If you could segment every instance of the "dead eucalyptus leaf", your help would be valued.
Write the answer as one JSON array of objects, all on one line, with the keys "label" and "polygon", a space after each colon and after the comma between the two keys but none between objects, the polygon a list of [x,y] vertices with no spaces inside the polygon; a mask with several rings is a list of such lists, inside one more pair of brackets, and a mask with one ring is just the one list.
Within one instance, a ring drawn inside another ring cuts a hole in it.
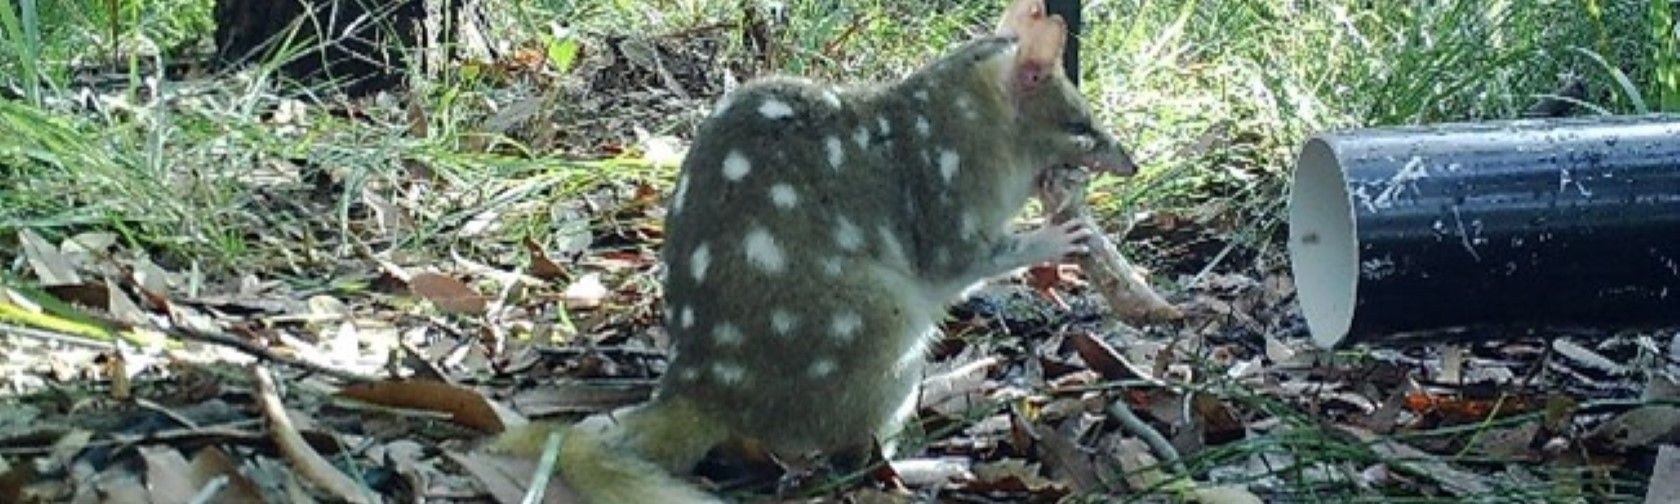
[{"label": "dead eucalyptus leaf", "polygon": [[488,298],[459,280],[439,273],[423,272],[414,275],[409,282],[411,292],[431,302],[442,310],[463,315],[481,315],[487,312]]},{"label": "dead eucalyptus leaf", "polygon": [[393,380],[350,385],[341,390],[338,395],[371,403],[386,406],[450,413],[453,421],[459,424],[486,432],[501,432],[505,426],[503,419],[487,398],[475,391],[440,382],[421,380]]}]

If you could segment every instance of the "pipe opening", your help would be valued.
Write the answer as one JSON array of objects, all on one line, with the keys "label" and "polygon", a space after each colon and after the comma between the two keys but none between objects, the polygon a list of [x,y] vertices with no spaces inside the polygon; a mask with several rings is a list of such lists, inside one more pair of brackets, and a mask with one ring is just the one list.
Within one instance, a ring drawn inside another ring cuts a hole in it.
[{"label": "pipe opening", "polygon": [[1323,348],[1332,348],[1346,336],[1352,323],[1358,278],[1357,262],[1356,223],[1343,171],[1329,144],[1315,137],[1305,145],[1298,160],[1289,200],[1289,243],[1290,261],[1300,305],[1314,343]]}]

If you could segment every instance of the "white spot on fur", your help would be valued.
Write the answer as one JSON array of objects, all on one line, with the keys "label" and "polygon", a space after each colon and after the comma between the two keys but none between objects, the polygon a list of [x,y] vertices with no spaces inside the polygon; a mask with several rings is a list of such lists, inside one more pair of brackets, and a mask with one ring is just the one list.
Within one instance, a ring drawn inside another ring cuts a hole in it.
[{"label": "white spot on fur", "polygon": [[718,381],[724,384],[730,385],[739,384],[745,381],[746,370],[740,366],[721,362],[714,362],[711,371]]},{"label": "white spot on fur", "polygon": [[960,224],[959,233],[960,237],[966,240],[971,239],[978,233],[978,218],[971,212],[964,212],[960,218]]},{"label": "white spot on fur", "polygon": [[837,170],[844,165],[845,155],[842,143],[838,137],[830,136],[825,139],[825,146],[831,167]]},{"label": "white spot on fur", "polygon": [[785,209],[791,209],[798,205],[798,195],[791,185],[783,183],[773,184],[770,190],[770,195],[773,203],[778,207]]},{"label": "white spot on fur", "polygon": [[771,312],[770,316],[771,328],[778,335],[786,335],[790,333],[798,323],[798,317],[784,310],[776,309]]},{"label": "white spot on fur", "polygon": [[771,98],[764,101],[760,106],[758,110],[764,117],[771,119],[781,119],[793,116],[793,110],[786,102]]},{"label": "white spot on fur", "polygon": [[956,106],[965,119],[972,120],[978,119],[978,115],[974,108],[973,99],[965,93],[958,96],[956,100]]},{"label": "white spot on fur", "polygon": [[823,100],[830,106],[837,109],[842,107],[842,103],[840,98],[833,88],[823,90]]},{"label": "white spot on fur", "polygon": [[920,101],[925,102],[929,100],[929,95],[926,89],[919,89],[913,93],[914,98]]},{"label": "white spot on fur", "polygon": [[862,231],[846,217],[842,216],[837,218],[834,230],[834,239],[837,245],[842,249],[848,251],[854,251],[860,248],[863,243]]},{"label": "white spot on fur", "polygon": [[738,150],[732,150],[726,155],[722,165],[722,173],[727,180],[732,181],[739,181],[751,171],[751,162]]},{"label": "white spot on fur", "polygon": [[926,117],[918,116],[915,126],[916,131],[919,136],[926,138],[931,136],[931,125]]},{"label": "white spot on fur", "polygon": [[825,358],[815,360],[808,369],[808,376],[815,378],[824,378],[834,373],[837,369],[838,365],[833,359]]},{"label": "white spot on fur", "polygon": [[907,263],[903,248],[897,237],[893,234],[889,228],[883,225],[878,227],[878,231],[886,259],[893,263],[902,265]]},{"label": "white spot on fur", "polygon": [[703,243],[692,252],[690,260],[691,273],[697,283],[703,282],[709,264],[710,256],[708,244]]},{"label": "white spot on fur", "polygon": [[947,183],[953,181],[959,169],[959,155],[950,149],[945,149],[940,152],[938,161],[940,174]]},{"label": "white spot on fur", "polygon": [[743,248],[748,262],[769,273],[781,273],[785,267],[785,258],[782,250],[773,237],[764,228],[754,228],[745,235],[743,242]]},{"label": "white spot on fur", "polygon": [[854,134],[854,140],[860,150],[867,150],[869,143],[869,134],[868,129],[860,126]]},{"label": "white spot on fur", "polygon": [[855,339],[857,331],[862,327],[862,317],[857,313],[846,311],[835,314],[830,323],[829,330],[831,336],[843,343],[848,343]]},{"label": "white spot on fur", "polygon": [[822,260],[822,266],[824,274],[831,277],[839,277],[843,272],[843,264],[840,258],[836,257],[829,257]]},{"label": "white spot on fur", "polygon": [[891,127],[889,121],[884,117],[877,117],[878,128],[882,136],[890,135],[891,131]]},{"label": "white spot on fur", "polygon": [[724,322],[713,327],[712,334],[715,344],[727,346],[738,346],[744,339],[744,335],[739,328],[729,322]]},{"label": "white spot on fur", "polygon": [[679,177],[679,179],[671,207],[671,213],[678,213],[683,207],[690,178],[685,175]]},{"label": "white spot on fur", "polygon": [[686,306],[682,308],[679,320],[682,328],[692,328],[695,322],[695,315],[692,307]]}]

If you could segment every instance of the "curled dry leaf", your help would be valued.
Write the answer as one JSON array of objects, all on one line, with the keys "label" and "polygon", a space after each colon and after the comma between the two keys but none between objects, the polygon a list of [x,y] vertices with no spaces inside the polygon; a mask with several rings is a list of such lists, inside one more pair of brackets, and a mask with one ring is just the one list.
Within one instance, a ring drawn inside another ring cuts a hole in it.
[{"label": "curled dry leaf", "polygon": [[431,302],[446,311],[466,315],[481,315],[487,312],[488,298],[457,279],[439,273],[424,272],[414,275],[408,283],[413,293]]},{"label": "curled dry leaf", "polygon": [[440,382],[420,380],[393,380],[355,384],[346,387],[339,392],[340,396],[385,406],[449,413],[455,423],[486,432],[501,432],[506,426],[506,422],[487,398],[475,391]]}]

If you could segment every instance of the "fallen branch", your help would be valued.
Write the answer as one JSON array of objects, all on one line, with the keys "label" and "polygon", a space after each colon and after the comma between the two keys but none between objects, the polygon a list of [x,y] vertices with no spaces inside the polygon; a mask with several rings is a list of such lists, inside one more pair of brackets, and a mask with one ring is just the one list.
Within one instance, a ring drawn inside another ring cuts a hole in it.
[{"label": "fallen branch", "polygon": [[[1080,258],[1080,265],[1094,287],[1105,299],[1116,317],[1129,324],[1149,324],[1181,319],[1183,312],[1166,301],[1150,287],[1142,272],[1122,256],[1118,249],[1105,233],[1093,233],[1088,243],[1090,253]],[[1086,203],[1086,192],[1089,175],[1081,169],[1069,167],[1049,169],[1039,182],[1039,197],[1050,214],[1050,223],[1057,224],[1077,219],[1091,221],[1089,208]]]}]

